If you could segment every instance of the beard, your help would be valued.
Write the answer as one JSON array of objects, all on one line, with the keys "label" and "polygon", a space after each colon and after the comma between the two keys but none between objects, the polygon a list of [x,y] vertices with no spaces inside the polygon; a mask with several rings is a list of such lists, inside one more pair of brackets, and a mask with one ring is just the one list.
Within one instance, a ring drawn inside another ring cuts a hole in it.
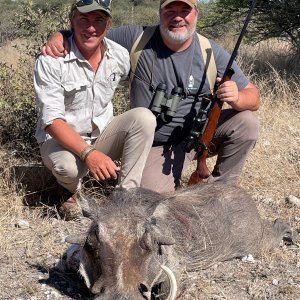
[{"label": "beard", "polygon": [[170,30],[169,29],[169,28],[162,25],[160,25],[160,28],[163,35],[169,40],[170,40],[175,43],[179,44],[183,43],[189,39],[194,33],[196,29],[196,23],[195,25],[188,27],[186,27],[186,31],[184,32],[174,32]]}]

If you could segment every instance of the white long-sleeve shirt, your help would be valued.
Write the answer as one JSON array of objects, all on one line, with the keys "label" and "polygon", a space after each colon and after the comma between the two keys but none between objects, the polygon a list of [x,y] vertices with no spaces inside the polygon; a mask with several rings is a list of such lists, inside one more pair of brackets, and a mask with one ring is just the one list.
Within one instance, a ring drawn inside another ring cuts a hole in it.
[{"label": "white long-sleeve shirt", "polygon": [[93,132],[92,123],[96,124],[97,130],[93,133],[99,134],[113,118],[113,110],[112,99],[118,84],[126,80],[130,69],[129,54],[126,49],[114,42],[106,38],[104,40],[106,50],[96,74],[88,62],[82,55],[76,46],[72,37],[70,37],[71,49],[70,53],[66,57],[56,59],[49,56],[45,57],[41,55],[37,58],[35,65],[34,78],[34,84],[36,95],[36,101],[38,116],[38,121],[35,136],[39,144],[52,137],[43,130],[56,119],[63,119],[80,134],[84,137],[89,135]]}]

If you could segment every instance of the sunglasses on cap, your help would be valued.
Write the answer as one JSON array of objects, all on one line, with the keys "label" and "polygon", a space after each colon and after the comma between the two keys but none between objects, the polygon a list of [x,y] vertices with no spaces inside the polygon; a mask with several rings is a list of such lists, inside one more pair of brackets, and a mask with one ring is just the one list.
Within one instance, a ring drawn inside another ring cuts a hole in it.
[{"label": "sunglasses on cap", "polygon": [[91,5],[93,2],[94,1],[98,3],[99,5],[106,9],[110,9],[111,1],[112,0],[78,0],[80,1],[76,2],[76,7],[80,7],[88,5]]}]

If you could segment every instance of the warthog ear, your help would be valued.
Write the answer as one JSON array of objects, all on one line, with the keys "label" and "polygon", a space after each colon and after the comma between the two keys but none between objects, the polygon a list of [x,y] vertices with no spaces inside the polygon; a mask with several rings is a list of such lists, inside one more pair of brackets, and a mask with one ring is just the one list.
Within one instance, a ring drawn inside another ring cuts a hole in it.
[{"label": "warthog ear", "polygon": [[284,235],[286,234],[290,235],[292,232],[291,227],[284,221],[280,219],[276,219],[273,224],[273,230],[279,234],[277,235]]},{"label": "warthog ear", "polygon": [[95,213],[99,210],[97,202],[93,199],[87,196],[80,192],[78,197],[82,212],[84,217],[86,217],[92,219],[96,218]]},{"label": "warthog ear", "polygon": [[287,223],[280,219],[276,219],[273,224],[272,228],[275,240],[277,243],[278,245],[282,239],[283,240],[287,242],[292,242],[293,238],[293,233],[291,228]]}]

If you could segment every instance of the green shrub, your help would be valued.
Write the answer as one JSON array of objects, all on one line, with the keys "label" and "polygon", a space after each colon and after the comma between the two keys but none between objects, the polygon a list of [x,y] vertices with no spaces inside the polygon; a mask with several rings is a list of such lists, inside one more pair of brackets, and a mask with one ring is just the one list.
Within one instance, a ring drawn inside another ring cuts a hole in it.
[{"label": "green shrub", "polygon": [[14,22],[17,28],[19,28],[18,32],[18,36],[27,38],[30,42],[30,46],[28,48],[28,54],[34,56],[40,51],[40,46],[45,42],[46,42],[50,34],[58,30],[63,29],[69,29],[69,21],[68,16],[70,7],[69,4],[63,4],[51,6],[51,4],[47,4],[43,9],[36,5],[34,5],[32,1],[26,1],[20,5],[20,9],[16,12]]},{"label": "green shrub", "polygon": [[14,69],[10,66],[4,63],[0,63],[0,107],[1,111],[0,118],[0,122],[2,125],[0,128],[0,142],[11,150],[18,154],[31,153],[31,155],[37,152],[37,145],[34,137],[34,133],[36,121],[35,101],[32,81],[33,67],[32,61],[28,60],[20,62],[18,68]]},{"label": "green shrub", "polygon": [[0,130],[0,141],[1,145],[9,149],[19,156],[25,156],[29,160],[35,160],[39,155],[37,144],[34,136],[37,119],[33,83],[33,68],[35,55],[40,51],[40,47],[47,39],[50,33],[63,28],[68,28],[68,24],[69,0],[67,5],[59,1],[47,3],[42,6],[32,1],[23,1],[15,11],[15,27],[18,28],[18,36],[27,39],[26,46],[19,49],[24,59],[19,61],[17,69],[4,63],[0,63],[0,107],[1,111],[0,120],[1,125]]}]

